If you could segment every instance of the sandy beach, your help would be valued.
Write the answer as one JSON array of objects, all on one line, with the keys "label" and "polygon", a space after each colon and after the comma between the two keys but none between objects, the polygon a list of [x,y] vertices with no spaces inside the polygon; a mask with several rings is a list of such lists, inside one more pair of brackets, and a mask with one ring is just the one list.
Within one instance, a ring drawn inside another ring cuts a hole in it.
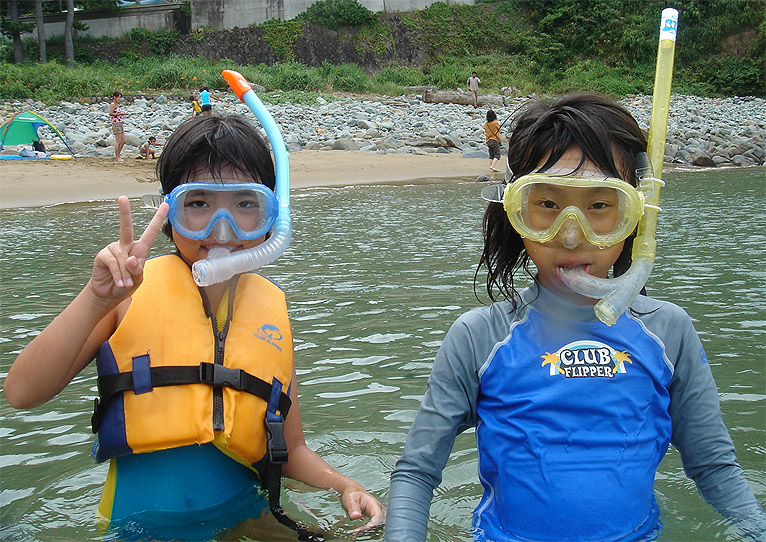
[{"label": "sandy beach", "polygon": [[[158,193],[158,185],[153,171],[157,161],[128,158],[119,163],[110,158],[77,158],[69,160],[0,160],[0,208],[34,207],[59,203],[115,199],[121,195],[132,197]],[[430,178],[466,177],[473,178],[490,173],[487,160],[463,158],[460,154],[376,154],[360,151],[303,151],[290,154],[290,170],[291,190],[312,187],[411,181]],[[498,180],[502,180],[502,173],[493,173]]]}]

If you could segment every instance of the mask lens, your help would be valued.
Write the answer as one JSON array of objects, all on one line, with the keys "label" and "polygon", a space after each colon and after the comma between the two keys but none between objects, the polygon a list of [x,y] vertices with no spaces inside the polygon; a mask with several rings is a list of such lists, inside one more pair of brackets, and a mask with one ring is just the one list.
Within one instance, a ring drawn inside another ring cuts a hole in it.
[{"label": "mask lens", "polygon": [[222,225],[220,221],[227,222],[235,237],[242,239],[254,239],[263,235],[269,231],[276,216],[277,208],[276,197],[267,187],[252,183],[235,183],[227,184],[205,183],[188,183],[175,188],[168,199],[171,206],[169,215],[172,225],[183,235],[196,239],[202,239],[208,236],[215,227],[217,232]]},{"label": "mask lens", "polygon": [[505,197],[504,203],[510,222],[522,236],[538,242],[548,242],[555,238],[565,224],[571,229],[576,222],[587,241],[598,246],[608,246],[624,239],[634,230],[643,210],[643,198],[632,186],[618,179],[591,179],[580,177],[558,177],[540,174],[534,174],[522,177],[510,185]]},{"label": "mask lens", "polygon": [[563,215],[570,215],[574,219],[580,222],[583,229],[589,228],[594,234],[601,235],[611,233],[619,221],[619,215],[624,209],[621,200],[620,194],[616,189],[604,187],[585,188],[573,187],[562,187],[551,184],[534,184],[528,185],[523,206],[526,211],[523,216],[529,228],[533,230],[549,230]]}]

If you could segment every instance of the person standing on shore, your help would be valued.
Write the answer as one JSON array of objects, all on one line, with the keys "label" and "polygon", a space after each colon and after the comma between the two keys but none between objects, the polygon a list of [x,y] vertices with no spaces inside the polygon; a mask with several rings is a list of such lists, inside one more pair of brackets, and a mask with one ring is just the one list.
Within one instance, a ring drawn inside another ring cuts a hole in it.
[{"label": "person standing on shore", "polygon": [[123,118],[126,113],[120,108],[119,103],[122,97],[122,93],[116,90],[113,94],[113,98],[109,108],[109,114],[112,126],[112,130],[115,137],[115,160],[119,162],[124,161],[121,157],[121,152],[125,144],[125,140]]},{"label": "person standing on shore", "polygon": [[479,85],[481,81],[477,76],[477,72],[473,71],[471,76],[467,80],[467,86],[472,95],[473,99],[473,103],[474,107],[478,107],[478,93]]},{"label": "person standing on shore", "polygon": [[500,171],[494,167],[501,157],[500,150],[501,145],[500,130],[500,126],[497,120],[497,117],[494,111],[490,109],[487,113],[486,118],[487,119],[484,125],[485,135],[485,141],[488,147],[490,163],[490,170],[494,172]]}]

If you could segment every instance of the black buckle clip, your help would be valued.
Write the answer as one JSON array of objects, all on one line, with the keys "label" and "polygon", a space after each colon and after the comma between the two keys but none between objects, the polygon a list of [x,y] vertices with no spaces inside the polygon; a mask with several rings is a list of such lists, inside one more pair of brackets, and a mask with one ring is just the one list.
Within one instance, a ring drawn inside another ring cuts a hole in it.
[{"label": "black buckle clip", "polygon": [[265,422],[267,427],[268,436],[267,437],[267,446],[270,462],[278,464],[284,464],[288,462],[288,455],[287,446],[284,437],[284,423],[282,420],[276,421],[269,421],[268,418]]},{"label": "black buckle clip", "polygon": [[97,434],[100,427],[102,417],[103,413],[99,408],[100,403],[99,398],[94,398],[94,410],[91,419],[92,433]]},{"label": "black buckle clip", "polygon": [[204,362],[200,364],[199,371],[200,382],[216,387],[220,387],[224,386],[232,388],[239,391],[243,391],[242,382],[242,369],[231,369],[221,365]]}]

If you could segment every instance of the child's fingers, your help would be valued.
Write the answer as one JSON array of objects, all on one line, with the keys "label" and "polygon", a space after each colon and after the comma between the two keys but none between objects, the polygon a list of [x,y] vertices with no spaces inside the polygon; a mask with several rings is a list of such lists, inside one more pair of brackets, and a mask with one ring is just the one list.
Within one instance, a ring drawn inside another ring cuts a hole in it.
[{"label": "child's fingers", "polygon": [[364,491],[353,491],[348,495],[347,510],[350,519],[358,519],[365,515],[371,519],[363,528],[369,528],[383,523],[385,518],[385,513],[382,507],[378,501],[368,493]]},{"label": "child's fingers", "polygon": [[156,239],[161,229],[168,212],[169,207],[167,203],[163,202],[157,210],[155,214],[138,241],[143,245],[146,246],[147,252]]},{"label": "child's fingers", "polygon": [[129,246],[133,241],[133,231],[132,218],[130,208],[130,204],[128,198],[124,196],[120,196],[117,201],[118,202],[120,223],[119,230],[119,241],[122,246]]},{"label": "child's fingers", "polygon": [[132,287],[133,283],[132,275],[128,269],[126,263],[128,257],[127,253],[123,250],[121,243],[113,243],[105,247],[109,254],[103,260],[106,264],[112,276],[113,281],[118,288],[128,288]]}]

